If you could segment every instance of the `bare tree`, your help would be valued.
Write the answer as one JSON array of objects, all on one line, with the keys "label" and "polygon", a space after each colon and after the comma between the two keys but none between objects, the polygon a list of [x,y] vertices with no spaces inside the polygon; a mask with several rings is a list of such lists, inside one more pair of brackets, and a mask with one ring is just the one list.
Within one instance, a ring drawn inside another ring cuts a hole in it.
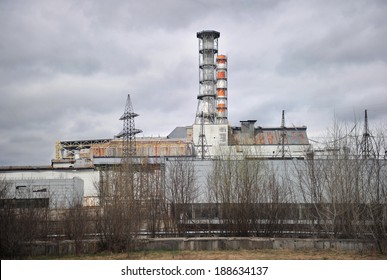
[{"label": "bare tree", "polygon": [[47,222],[48,204],[42,202],[42,200],[32,199],[29,186],[23,186],[24,193],[17,200],[13,194],[15,190],[12,190],[15,186],[10,182],[1,177],[0,182],[0,238],[0,253],[2,257],[13,258],[18,258],[27,256],[30,252],[31,243],[45,236],[46,236],[45,228],[43,225]]},{"label": "bare tree", "polygon": [[137,179],[137,183],[141,192],[140,197],[141,197],[143,212],[143,218],[147,231],[151,237],[155,237],[163,228],[163,221],[165,217],[166,206],[165,203],[165,191],[163,181],[165,169],[163,165],[157,163],[155,164],[151,164],[147,161],[144,161],[139,168]]},{"label": "bare tree", "polygon": [[169,203],[172,220],[175,228],[179,235],[185,235],[188,229],[187,226],[189,222],[192,222],[192,204],[198,196],[198,187],[196,184],[196,176],[195,167],[193,162],[185,159],[178,159],[176,160],[172,160],[167,163],[166,178],[165,177],[166,198]]},{"label": "bare tree", "polygon": [[97,218],[97,223],[96,227],[100,235],[102,248],[107,250],[116,252],[121,251],[129,251],[134,249],[135,241],[141,225],[141,208],[140,191],[136,182],[136,173],[135,166],[129,164],[105,168],[100,171],[100,179],[97,185],[97,190],[99,195],[100,207],[96,214]]},{"label": "bare tree", "polygon": [[221,214],[220,221],[223,225],[224,233],[222,234],[243,236],[256,235],[270,235],[279,234],[282,229],[278,226],[283,216],[285,209],[283,205],[287,198],[289,187],[283,178],[276,178],[276,170],[269,167],[266,161],[258,159],[247,159],[237,160],[229,158],[225,158],[214,162],[212,171],[208,177],[207,183],[209,190],[211,201],[219,205]]},{"label": "bare tree", "polygon": [[[358,123],[350,125],[341,125],[335,120],[330,136],[326,138],[324,152],[304,161],[304,165],[297,169],[299,182],[298,186],[303,198],[303,202],[308,205],[307,218],[310,222],[310,230],[319,236],[330,236],[336,238],[368,238],[372,236],[382,253],[383,245],[386,239],[386,219],[385,210],[387,201],[384,196],[386,188],[386,178],[384,174],[386,167],[385,160],[376,152],[364,156],[361,146],[364,141]],[[373,151],[382,151],[384,136],[379,134],[379,148],[373,138]]]},{"label": "bare tree", "polygon": [[64,233],[69,240],[74,240],[75,250],[75,254],[78,255],[83,252],[82,247],[83,249],[83,243],[87,237],[88,234],[92,233],[92,225],[91,221],[93,221],[93,217],[90,211],[80,203],[73,203],[69,209],[62,210],[63,212],[62,222],[64,229]]}]

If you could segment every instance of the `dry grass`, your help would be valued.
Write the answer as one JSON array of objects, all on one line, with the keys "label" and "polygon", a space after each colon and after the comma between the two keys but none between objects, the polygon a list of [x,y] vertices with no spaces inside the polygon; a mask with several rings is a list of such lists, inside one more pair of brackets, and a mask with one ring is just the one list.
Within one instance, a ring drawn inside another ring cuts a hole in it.
[{"label": "dry grass", "polygon": [[265,250],[235,250],[213,251],[148,251],[129,253],[113,254],[107,253],[94,255],[74,256],[59,257],[58,259],[87,260],[170,260],[375,260],[379,259],[386,260],[387,256],[375,253],[365,253],[349,251],[325,250],[312,250],[269,249]]}]

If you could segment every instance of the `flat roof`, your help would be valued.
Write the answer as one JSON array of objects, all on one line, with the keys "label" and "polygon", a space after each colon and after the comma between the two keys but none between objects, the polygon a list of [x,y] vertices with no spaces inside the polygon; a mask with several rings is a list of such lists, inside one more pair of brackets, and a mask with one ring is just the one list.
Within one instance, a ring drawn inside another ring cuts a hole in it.
[{"label": "flat roof", "polygon": [[94,167],[87,166],[71,167],[53,167],[50,165],[46,165],[42,166],[0,166],[0,172],[11,171],[28,171],[47,170],[69,170],[88,169],[94,169]]}]

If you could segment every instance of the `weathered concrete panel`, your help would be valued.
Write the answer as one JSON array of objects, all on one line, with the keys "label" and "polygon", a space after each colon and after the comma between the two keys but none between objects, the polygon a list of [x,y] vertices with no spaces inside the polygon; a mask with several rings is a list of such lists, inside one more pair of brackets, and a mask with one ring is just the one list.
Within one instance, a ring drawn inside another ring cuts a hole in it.
[{"label": "weathered concrete panel", "polygon": [[[140,241],[137,247],[138,250],[166,250],[170,251],[183,250],[240,250],[283,249],[306,250],[318,250],[335,249],[341,251],[372,251],[377,249],[374,242],[370,241],[352,240],[337,240],[317,239],[267,238],[233,238],[222,237],[218,238],[164,238],[144,239]],[[31,255],[38,256],[49,255],[53,256],[66,255],[71,255],[76,254],[76,245],[74,241],[61,241],[59,242],[35,242],[26,246],[26,252]],[[98,240],[88,240],[81,243],[77,244],[79,253],[85,254],[88,253],[90,254],[98,252]]]}]

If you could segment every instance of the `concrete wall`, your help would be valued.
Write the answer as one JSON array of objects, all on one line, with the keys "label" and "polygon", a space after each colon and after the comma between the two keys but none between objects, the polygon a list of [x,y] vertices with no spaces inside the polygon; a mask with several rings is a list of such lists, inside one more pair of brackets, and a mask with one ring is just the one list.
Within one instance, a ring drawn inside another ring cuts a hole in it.
[{"label": "concrete wall", "polygon": [[[343,251],[375,251],[376,247],[373,241],[349,240],[309,239],[275,238],[242,238],[166,238],[140,239],[138,246],[138,250],[188,250],[238,250],[242,249],[247,250],[274,249],[314,250],[322,250],[331,249]],[[26,250],[30,255],[37,256],[49,255],[53,256],[68,255],[72,255],[76,253],[76,245],[74,241],[68,241],[56,242],[36,242],[29,244]],[[98,240],[87,240],[77,245],[79,254],[92,254],[98,252]]]},{"label": "concrete wall", "polygon": [[49,208],[69,208],[76,204],[82,203],[84,195],[84,181],[78,177],[72,177],[74,178],[62,179],[7,179],[6,181],[9,185],[7,192],[4,198],[9,199],[39,199],[44,198],[49,199]]},{"label": "concrete wall", "polygon": [[266,249],[316,249],[320,250],[327,249],[363,251],[364,250],[375,250],[376,248],[374,243],[370,241],[348,240],[310,239],[274,238],[225,238],[163,238],[147,239],[142,242],[144,250],[236,250],[243,249],[247,250]]}]

